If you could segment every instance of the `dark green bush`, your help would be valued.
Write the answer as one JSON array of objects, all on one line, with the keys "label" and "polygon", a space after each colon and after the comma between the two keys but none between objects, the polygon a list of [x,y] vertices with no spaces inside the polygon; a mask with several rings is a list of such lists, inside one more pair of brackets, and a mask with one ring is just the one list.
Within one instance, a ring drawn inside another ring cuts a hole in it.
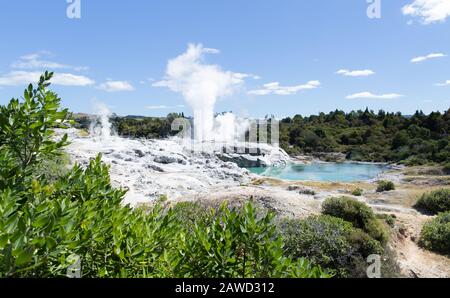
[{"label": "dark green bush", "polygon": [[396,216],[393,214],[377,214],[376,217],[381,220],[384,220],[390,227],[394,227],[395,225],[396,220]]},{"label": "dark green bush", "polygon": [[386,181],[382,180],[378,182],[378,186],[376,191],[378,192],[382,192],[395,190],[395,184],[393,182],[389,181]]},{"label": "dark green bush", "polygon": [[388,241],[388,233],[382,223],[378,220],[370,207],[363,203],[347,197],[342,197],[340,198],[330,198],[325,201],[322,206],[322,212],[324,214],[340,218],[353,224],[354,227],[361,229],[370,235],[370,236],[384,244]]},{"label": "dark green bush", "polygon": [[450,211],[450,189],[442,189],[434,191],[429,193],[423,194],[416,204],[415,207],[432,213],[437,214],[441,212],[445,212]]},{"label": "dark green bush", "polygon": [[364,277],[366,273],[365,271],[367,266],[366,259],[370,254],[383,254],[383,248],[380,243],[361,230],[353,227],[350,223],[338,218],[326,215],[315,216],[302,220],[286,220],[281,223],[281,228],[285,244],[285,249],[286,253],[294,258],[299,258],[304,257],[321,266],[332,270],[336,276],[343,277]]},{"label": "dark green bush", "polygon": [[366,233],[359,229],[354,229],[349,237],[349,241],[352,245],[353,249],[360,253],[362,256],[366,257],[372,254],[376,254],[383,255],[384,250],[380,242],[376,240],[370,236]]},{"label": "dark green bush", "polygon": [[443,171],[446,175],[450,175],[450,162],[448,162],[444,165],[443,170]]},{"label": "dark green bush", "polygon": [[426,249],[447,255],[450,255],[450,212],[448,212],[439,214],[436,218],[431,220],[425,224],[421,232],[419,244]]},{"label": "dark green bush", "polygon": [[359,188],[355,188],[357,189],[353,190],[351,194],[354,196],[362,196],[363,192],[363,189]]}]

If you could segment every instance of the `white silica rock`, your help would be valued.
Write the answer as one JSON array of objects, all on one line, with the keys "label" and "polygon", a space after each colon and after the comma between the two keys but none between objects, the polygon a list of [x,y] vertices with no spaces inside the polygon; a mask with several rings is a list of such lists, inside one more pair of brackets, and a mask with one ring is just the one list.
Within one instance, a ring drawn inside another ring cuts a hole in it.
[{"label": "white silica rock", "polygon": [[[67,133],[71,143],[66,149],[70,156],[72,162],[85,166],[89,163],[90,159],[95,158],[101,152],[103,161],[110,166],[110,173],[113,186],[122,187],[128,189],[124,202],[126,204],[134,205],[151,201],[165,195],[172,199],[206,193],[214,187],[238,186],[249,182],[253,176],[248,170],[237,165],[232,158],[228,160],[222,156],[226,154],[205,146],[203,152],[192,151],[190,147],[175,138],[166,140],[130,139],[113,136],[106,138],[98,138],[90,136],[80,136],[80,131],[73,128],[57,131],[58,136]],[[263,165],[274,165],[286,163],[289,156],[280,149],[267,145],[262,147],[260,157],[244,154],[231,153],[230,157],[235,156],[235,161],[240,155],[244,159],[260,159]]]}]

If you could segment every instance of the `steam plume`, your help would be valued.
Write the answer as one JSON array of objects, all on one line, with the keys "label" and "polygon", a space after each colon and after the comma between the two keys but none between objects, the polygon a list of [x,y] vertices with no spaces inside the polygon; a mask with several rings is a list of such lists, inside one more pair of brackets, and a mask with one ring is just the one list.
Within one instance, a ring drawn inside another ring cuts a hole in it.
[{"label": "steam plume", "polygon": [[[195,137],[197,141],[206,141],[214,139],[214,107],[218,98],[232,94],[237,86],[243,83],[243,79],[249,75],[222,70],[218,65],[205,64],[203,60],[205,54],[216,54],[220,52],[215,49],[206,48],[201,44],[189,44],[186,52],[168,62],[165,79],[154,84],[154,86],[161,87],[166,87],[175,92],[181,93],[192,109],[194,114]],[[234,120],[229,117],[228,120]]]}]

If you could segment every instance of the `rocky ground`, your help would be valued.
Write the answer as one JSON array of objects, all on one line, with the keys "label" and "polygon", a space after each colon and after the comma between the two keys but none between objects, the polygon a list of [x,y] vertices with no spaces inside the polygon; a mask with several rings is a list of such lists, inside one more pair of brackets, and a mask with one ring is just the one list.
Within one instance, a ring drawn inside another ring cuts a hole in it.
[{"label": "rocky ground", "polygon": [[195,196],[200,193],[209,194],[214,187],[234,187],[251,182],[252,176],[248,170],[241,168],[236,164],[255,165],[276,165],[287,163],[289,157],[283,150],[269,146],[264,146],[257,151],[237,154],[232,151],[240,148],[225,148],[219,144],[201,144],[202,151],[198,150],[200,146],[191,143],[187,144],[178,139],[166,140],[152,140],[126,139],[115,136],[92,137],[74,128],[57,132],[60,134],[67,133],[71,142],[66,151],[70,154],[72,162],[85,165],[100,152],[104,162],[110,165],[111,180],[115,186],[128,189],[124,203],[133,205],[150,202],[162,196],[166,196],[172,199]]}]

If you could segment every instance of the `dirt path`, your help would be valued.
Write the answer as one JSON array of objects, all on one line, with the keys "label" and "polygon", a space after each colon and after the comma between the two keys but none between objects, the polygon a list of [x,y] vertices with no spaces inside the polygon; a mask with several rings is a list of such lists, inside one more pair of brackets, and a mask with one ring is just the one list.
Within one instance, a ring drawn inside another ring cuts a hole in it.
[{"label": "dirt path", "polygon": [[420,215],[413,216],[415,215],[396,214],[399,228],[393,238],[393,246],[397,254],[397,259],[403,274],[410,277],[427,278],[450,278],[450,258],[440,255],[434,253],[420,248],[417,244],[422,226],[431,217]]}]

